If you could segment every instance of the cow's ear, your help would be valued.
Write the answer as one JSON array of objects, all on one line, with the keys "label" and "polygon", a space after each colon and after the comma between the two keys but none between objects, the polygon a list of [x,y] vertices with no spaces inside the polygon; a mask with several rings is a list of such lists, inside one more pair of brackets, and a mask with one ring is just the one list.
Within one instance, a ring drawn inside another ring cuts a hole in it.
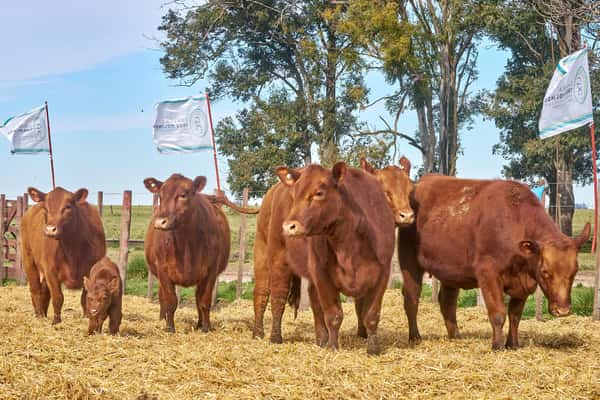
[{"label": "cow's ear", "polygon": [[360,165],[363,170],[371,174],[375,174],[375,170],[372,166],[366,159],[365,157],[361,157],[360,161]]},{"label": "cow's ear", "polygon": [[587,222],[582,231],[574,240],[575,244],[578,249],[582,246],[582,244],[588,241],[590,235],[591,227],[589,222]]},{"label": "cow's ear", "polygon": [[73,196],[74,201],[79,203],[83,203],[86,201],[88,194],[88,190],[84,188],[81,188],[74,193]]},{"label": "cow's ear", "polygon": [[341,161],[335,164],[332,169],[332,172],[335,183],[338,185],[342,183],[344,178],[347,171],[347,167],[345,162]]},{"label": "cow's ear", "polygon": [[145,178],[143,182],[148,191],[152,193],[158,193],[163,183],[163,182],[160,181],[154,178]]},{"label": "cow's ear", "polygon": [[519,249],[522,255],[526,257],[529,257],[540,254],[540,249],[537,243],[533,241],[526,240],[524,241],[519,242]]},{"label": "cow's ear", "polygon": [[278,166],[275,170],[281,182],[288,186],[292,186],[299,178],[301,174],[299,170],[282,166]]},{"label": "cow's ear", "polygon": [[85,289],[85,290],[89,292],[90,288],[89,290],[89,281],[88,277],[84,276],[83,281],[83,285]]},{"label": "cow's ear", "polygon": [[45,201],[46,193],[42,192],[35,188],[31,187],[30,186],[27,190],[27,191],[30,197],[33,201],[37,203]]},{"label": "cow's ear", "polygon": [[408,158],[407,158],[404,156],[402,156],[399,161],[400,167],[409,175],[410,175],[411,163]]},{"label": "cow's ear", "polygon": [[199,192],[201,192],[204,188],[206,184],[207,180],[205,176],[198,176],[194,179],[193,184],[193,191],[194,193]]},{"label": "cow's ear", "polygon": [[108,288],[109,292],[114,293],[118,292],[119,284],[119,279],[121,279],[117,277],[113,277],[108,283]]}]

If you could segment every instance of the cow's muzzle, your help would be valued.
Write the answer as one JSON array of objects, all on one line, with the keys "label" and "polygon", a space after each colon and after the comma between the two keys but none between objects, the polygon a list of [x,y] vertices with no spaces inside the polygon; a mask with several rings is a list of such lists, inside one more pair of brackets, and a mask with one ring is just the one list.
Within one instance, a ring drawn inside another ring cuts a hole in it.
[{"label": "cow's muzzle", "polygon": [[410,210],[404,210],[396,213],[395,220],[396,224],[401,225],[409,225],[413,223],[415,219],[414,211]]},{"label": "cow's muzzle", "polygon": [[174,223],[173,219],[164,217],[156,217],[154,221],[154,227],[155,229],[164,230],[172,230],[174,227]]},{"label": "cow's muzzle", "polygon": [[297,236],[302,235],[306,232],[304,227],[300,222],[296,220],[291,220],[293,221],[285,221],[282,226],[284,235],[289,236]]},{"label": "cow's muzzle", "polygon": [[564,317],[570,315],[571,311],[571,307],[570,306],[562,307],[555,305],[550,305],[549,310],[552,315],[556,317]]},{"label": "cow's muzzle", "polygon": [[58,226],[49,224],[44,227],[44,234],[48,237],[54,238],[58,238],[60,232],[59,231]]}]

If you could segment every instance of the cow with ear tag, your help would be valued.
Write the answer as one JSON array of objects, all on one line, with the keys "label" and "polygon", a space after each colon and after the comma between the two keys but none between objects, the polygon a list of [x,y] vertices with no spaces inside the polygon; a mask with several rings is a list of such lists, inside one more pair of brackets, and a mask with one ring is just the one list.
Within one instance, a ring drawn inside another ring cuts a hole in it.
[{"label": "cow with ear tag", "polygon": [[159,204],[148,227],[145,240],[145,253],[149,271],[159,279],[160,319],[166,319],[166,331],[175,332],[174,316],[177,306],[177,297],[175,291],[175,285],[187,287],[196,286],[196,302],[198,313],[197,329],[207,332],[211,329],[210,316],[213,289],[218,275],[227,267],[230,249],[230,232],[228,222],[225,215],[219,206],[211,202],[206,195],[200,193],[206,184],[206,179],[203,175],[192,180],[179,174],[173,174],[164,183],[152,177],[145,179],[144,184],[149,191],[159,195]]},{"label": "cow with ear tag", "polygon": [[[420,180],[411,196],[411,203],[416,212],[416,223],[410,227],[399,230],[398,254],[403,277],[404,304],[409,324],[409,340],[416,343],[420,339],[416,317],[423,275],[427,271],[441,282],[439,301],[449,338],[460,338],[456,317],[456,309],[459,289],[481,288],[493,332],[492,349],[518,348],[518,328],[527,297],[534,292],[538,284],[548,299],[550,314],[559,317],[569,315],[571,307],[571,288],[578,269],[577,252],[590,235],[590,223],[586,224],[579,236],[571,239],[560,232],[539,201],[527,186],[517,182],[501,180],[473,180],[433,175],[427,175]],[[507,315],[504,293],[511,297],[508,305],[509,333],[507,340],[503,341],[503,327]]]},{"label": "cow with ear tag", "polygon": [[122,296],[123,292],[119,269],[108,257],[104,257],[92,267],[89,278],[84,276],[84,286],[87,292],[86,307],[86,312],[89,319],[88,331],[88,335],[102,332],[102,326],[107,317],[109,320],[109,332],[113,335],[118,333],[122,317]]},{"label": "cow with ear tag", "polygon": [[[61,322],[61,311],[63,303],[62,284],[71,289],[83,288],[83,278],[88,275],[92,266],[106,254],[105,236],[101,219],[97,209],[86,201],[88,193],[87,189],[80,189],[73,193],[58,187],[47,194],[30,186],[28,193],[36,204],[29,208],[23,217],[21,227],[21,250],[23,258],[23,267],[27,276],[35,314],[39,317],[46,317],[50,301],[52,301],[54,312],[53,324]],[[86,292],[84,287],[81,297],[81,305],[85,315],[85,306]]]},{"label": "cow with ear tag", "polygon": [[309,294],[315,320],[317,342],[326,344],[328,348],[338,349],[338,335],[343,316],[340,301],[340,293],[354,297],[358,321],[358,335],[367,338],[367,353],[379,354],[380,346],[377,332],[383,295],[387,285],[394,248],[394,217],[380,185],[374,177],[360,169],[350,168],[343,162],[337,162],[331,170],[317,165],[310,165],[302,170],[280,167],[276,169],[281,181],[292,188],[292,199],[291,210],[282,225],[284,235],[291,237],[306,237],[308,258],[306,269],[298,269],[296,264],[290,264],[296,273],[304,275],[310,280]]}]

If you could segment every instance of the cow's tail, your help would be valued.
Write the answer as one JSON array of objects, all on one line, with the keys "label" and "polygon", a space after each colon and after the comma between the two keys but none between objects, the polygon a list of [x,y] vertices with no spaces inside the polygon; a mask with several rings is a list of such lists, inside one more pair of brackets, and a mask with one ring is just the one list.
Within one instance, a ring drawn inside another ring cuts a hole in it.
[{"label": "cow's tail", "polygon": [[301,278],[295,275],[292,275],[290,286],[290,290],[288,296],[288,304],[293,307],[294,311],[294,319],[296,319],[300,303],[301,291]]},{"label": "cow's tail", "polygon": [[253,208],[243,207],[239,206],[232,202],[228,199],[223,191],[217,191],[217,195],[207,195],[208,199],[215,204],[223,204],[236,211],[240,213],[247,214],[258,214],[261,208]]}]

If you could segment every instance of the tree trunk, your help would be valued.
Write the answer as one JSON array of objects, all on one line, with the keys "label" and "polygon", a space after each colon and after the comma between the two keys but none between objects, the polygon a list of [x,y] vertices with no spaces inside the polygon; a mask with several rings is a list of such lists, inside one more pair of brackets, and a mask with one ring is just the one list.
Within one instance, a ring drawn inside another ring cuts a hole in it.
[{"label": "tree trunk", "polygon": [[323,166],[331,167],[337,161],[339,157],[337,123],[336,85],[337,61],[337,47],[335,22],[332,22],[327,31],[327,49],[325,93],[325,100],[323,118],[323,141],[319,149],[320,161]]},{"label": "tree trunk", "polygon": [[560,215],[560,223],[559,225],[563,233],[568,236],[572,236],[572,222],[574,211],[574,203],[573,182],[572,178],[574,161],[573,156],[570,152],[564,151],[559,155],[559,161],[557,171],[557,190]]}]

